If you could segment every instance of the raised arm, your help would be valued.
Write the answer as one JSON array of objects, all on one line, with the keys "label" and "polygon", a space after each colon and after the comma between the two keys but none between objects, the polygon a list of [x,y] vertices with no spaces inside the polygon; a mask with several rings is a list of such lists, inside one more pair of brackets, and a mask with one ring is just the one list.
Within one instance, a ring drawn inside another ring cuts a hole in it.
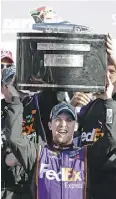
[{"label": "raised arm", "polygon": [[3,88],[6,101],[9,102],[7,116],[5,123],[5,134],[7,139],[11,146],[13,152],[16,157],[20,163],[24,166],[25,170],[30,171],[32,168],[36,160],[36,147],[34,143],[29,140],[27,136],[22,134],[22,130],[23,112],[23,106],[21,102],[20,101],[18,93],[14,87],[10,85],[8,86],[3,85]]},{"label": "raised arm", "polygon": [[102,131],[104,134],[104,136],[102,137],[96,142],[91,145],[88,146],[88,163],[92,166],[96,167],[97,168],[102,166],[116,151],[116,100],[115,102],[112,98],[113,86],[109,77],[109,73],[108,71],[107,80],[108,84],[107,85],[106,91],[104,97],[104,110],[102,114],[102,121],[98,121],[101,123]]}]

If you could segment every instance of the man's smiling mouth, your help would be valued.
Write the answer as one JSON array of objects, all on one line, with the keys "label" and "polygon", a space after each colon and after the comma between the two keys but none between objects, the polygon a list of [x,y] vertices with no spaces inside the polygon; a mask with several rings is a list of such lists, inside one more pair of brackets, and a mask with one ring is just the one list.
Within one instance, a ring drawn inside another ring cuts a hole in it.
[{"label": "man's smiling mouth", "polygon": [[63,129],[59,129],[58,132],[60,134],[65,135],[67,132],[67,130]]}]

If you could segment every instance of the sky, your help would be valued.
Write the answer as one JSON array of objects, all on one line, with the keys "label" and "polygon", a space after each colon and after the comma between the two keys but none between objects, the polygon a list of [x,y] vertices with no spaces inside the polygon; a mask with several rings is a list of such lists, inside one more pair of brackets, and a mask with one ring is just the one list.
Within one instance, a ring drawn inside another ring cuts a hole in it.
[{"label": "sky", "polygon": [[32,29],[32,25],[34,22],[32,18],[29,13],[29,11],[35,8],[45,5],[51,6],[58,14],[62,19],[69,21],[76,24],[82,25],[86,25],[90,27],[92,31],[92,33],[105,34],[110,33],[114,39],[115,43],[116,41],[116,1],[87,1],[89,0],[83,1],[77,1],[79,0],[71,1],[55,1],[57,0],[51,1],[27,1],[17,0],[11,1],[7,0],[2,0],[1,3],[1,46],[2,48],[6,48],[12,51],[15,59],[16,57],[16,33],[19,32],[30,32]]}]

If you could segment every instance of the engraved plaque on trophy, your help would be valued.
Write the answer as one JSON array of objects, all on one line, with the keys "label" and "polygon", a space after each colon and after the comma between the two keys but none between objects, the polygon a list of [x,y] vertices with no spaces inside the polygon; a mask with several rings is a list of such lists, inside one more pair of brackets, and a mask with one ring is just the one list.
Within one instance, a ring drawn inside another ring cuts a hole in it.
[{"label": "engraved plaque on trophy", "polygon": [[53,88],[57,90],[66,91],[70,91],[97,92],[103,92],[105,88],[105,76],[107,68],[107,57],[105,39],[106,41],[106,35],[91,34],[87,33],[86,34],[72,33],[45,33],[34,32],[30,33],[17,33],[17,70],[18,86],[22,89],[34,91],[46,88]]}]

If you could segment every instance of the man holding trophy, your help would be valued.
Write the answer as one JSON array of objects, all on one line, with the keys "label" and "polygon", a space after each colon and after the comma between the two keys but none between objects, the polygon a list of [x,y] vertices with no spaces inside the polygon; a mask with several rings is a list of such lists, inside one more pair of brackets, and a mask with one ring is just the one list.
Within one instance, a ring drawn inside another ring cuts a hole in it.
[{"label": "man holding trophy", "polygon": [[[26,88],[34,91],[38,89],[55,89],[63,91],[76,91],[76,90],[85,92],[102,93],[102,101],[98,99],[96,101],[92,102],[84,109],[84,114],[81,109],[79,116],[75,111],[75,108],[71,104],[64,102],[53,107],[50,114],[48,125],[52,135],[51,145],[46,142],[39,140],[38,145],[35,144],[28,139],[26,135],[22,135],[22,119],[23,107],[20,101],[18,92],[16,90],[12,85],[7,85],[3,84],[3,92],[6,99],[9,99],[9,104],[6,122],[5,134],[14,154],[27,173],[31,180],[32,198],[35,199],[42,199],[46,198],[53,199],[56,197],[58,199],[76,199],[77,197],[80,199],[102,199],[100,190],[97,196],[96,191],[97,183],[92,188],[92,182],[94,185],[94,177],[97,182],[96,176],[97,176],[102,168],[107,170],[107,163],[108,161],[109,168],[116,170],[115,166],[116,138],[116,102],[111,98],[115,91],[116,80],[112,73],[115,74],[116,58],[112,49],[112,40],[108,35],[107,40],[107,53],[106,55],[106,36],[102,35],[77,34],[77,32],[71,32],[75,26],[75,25],[65,23],[61,24],[51,24],[53,31],[57,27],[62,33],[36,33],[18,34],[18,54],[17,63],[21,63],[17,67],[18,84],[19,88]],[[97,126],[91,125],[91,120],[89,119],[93,113],[96,113],[100,106],[103,106],[97,119],[99,124],[99,128],[102,130],[101,137],[96,140],[92,140],[92,144],[85,146],[88,143],[89,137],[82,133],[90,128],[97,128]],[[33,14],[38,30],[44,27],[44,30],[49,24],[42,24],[43,19],[46,15],[45,7],[40,9],[38,9],[37,16],[39,12],[39,22],[38,17]],[[43,81],[40,81],[40,77],[38,72],[41,67],[42,71],[44,66],[45,69],[49,68],[50,73],[52,72],[52,81],[48,81],[50,74],[44,72]],[[73,140],[74,134],[78,129],[81,134],[79,147],[74,145]],[[105,195],[105,199],[115,199],[115,192],[111,193],[110,190],[109,195]],[[108,53],[108,59],[114,67],[114,70],[110,67],[107,72],[107,55]],[[31,67],[29,72],[27,75],[27,67]],[[85,100],[81,99],[86,105],[87,95]],[[19,51],[19,50],[23,43],[23,49]],[[23,61],[21,57],[27,57]],[[70,32],[64,32],[70,29]],[[50,9],[47,14],[51,13]],[[84,139],[87,143],[83,142]],[[25,42],[25,37],[27,38]]]}]

